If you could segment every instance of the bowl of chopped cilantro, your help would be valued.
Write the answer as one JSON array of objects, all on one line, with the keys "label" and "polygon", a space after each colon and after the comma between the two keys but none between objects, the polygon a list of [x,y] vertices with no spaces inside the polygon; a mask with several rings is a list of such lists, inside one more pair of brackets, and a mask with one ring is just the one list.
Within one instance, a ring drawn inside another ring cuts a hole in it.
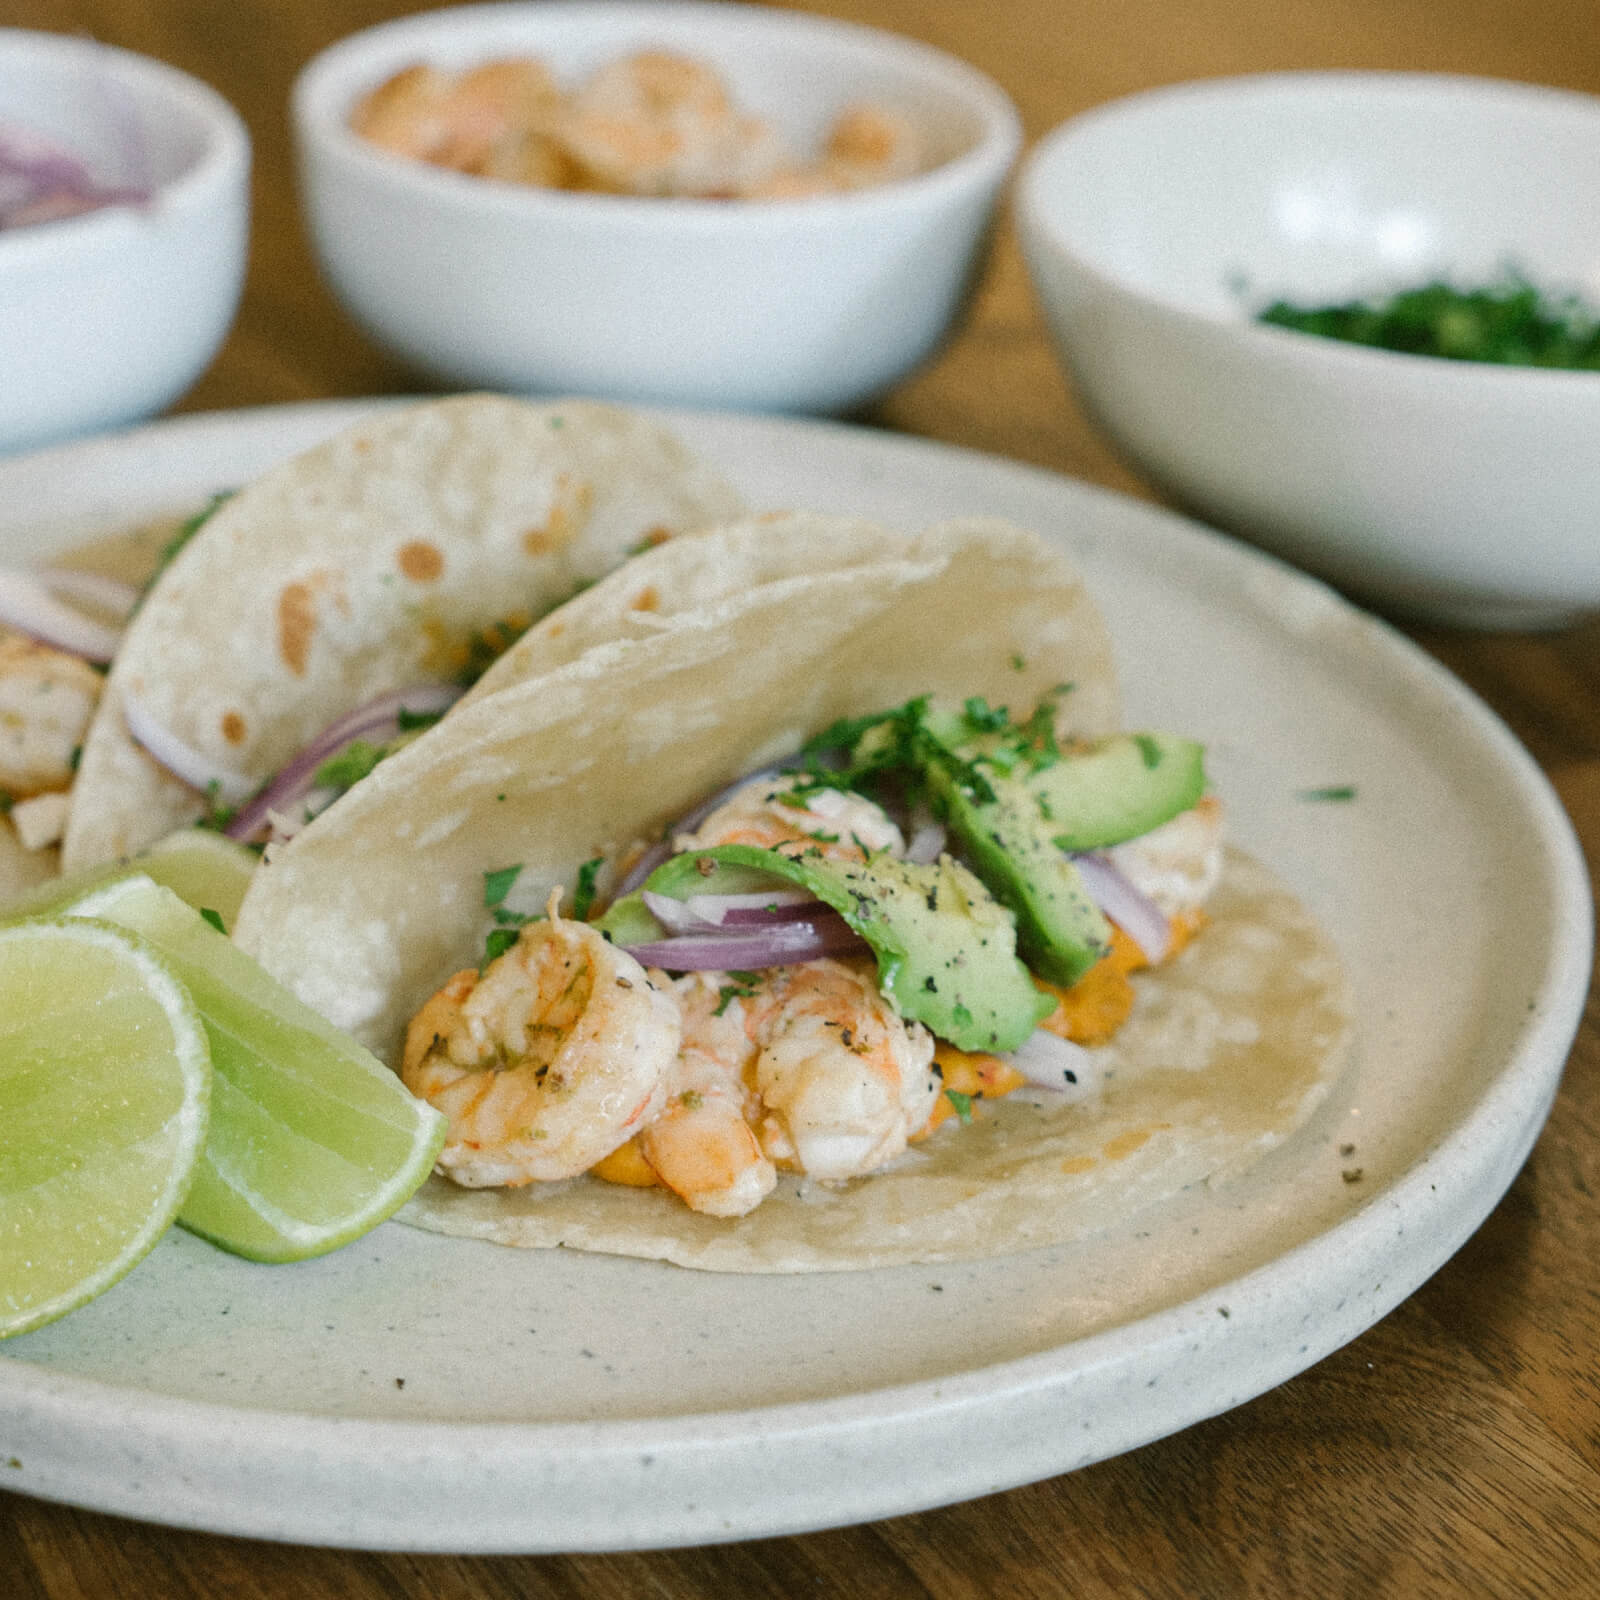
[{"label": "bowl of chopped cilantro", "polygon": [[1086,112],[1048,134],[1029,156],[1018,185],[1017,215],[1031,277],[1050,330],[1086,409],[1152,486],[1187,508],[1393,613],[1476,628],[1552,628],[1600,608],[1600,450],[1600,210],[1581,201],[1600,184],[1600,100],[1550,87],[1431,74],[1307,72],[1200,81],[1142,93]]}]

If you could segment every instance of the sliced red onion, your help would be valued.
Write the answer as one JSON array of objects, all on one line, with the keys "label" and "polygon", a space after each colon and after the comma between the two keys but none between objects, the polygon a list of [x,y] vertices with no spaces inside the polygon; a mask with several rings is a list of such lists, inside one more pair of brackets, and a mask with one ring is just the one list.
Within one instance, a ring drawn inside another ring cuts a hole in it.
[{"label": "sliced red onion", "polygon": [[0,621],[52,646],[95,662],[110,662],[120,642],[121,629],[97,621],[56,599],[51,589],[67,587],[59,582],[60,575],[23,572],[11,569],[0,569]]},{"label": "sliced red onion", "polygon": [[658,922],[672,934],[676,935],[700,933],[712,928],[720,928],[720,918],[708,917],[690,907],[687,901],[646,889],[639,892],[641,900]]},{"label": "sliced red onion", "polygon": [[668,828],[661,839],[647,848],[632,864],[619,881],[614,892],[614,898],[618,899],[638,888],[658,866],[675,853],[673,841],[677,835],[695,830],[728,798],[747,783],[776,775],[784,769],[780,764],[774,763],[741,776],[728,783],[683,815]]},{"label": "sliced red onion", "polygon": [[129,734],[164,768],[185,783],[202,792],[214,792],[219,800],[230,805],[243,803],[257,787],[256,780],[218,764],[180,739],[160,723],[131,689],[123,687],[121,694],[123,714]]},{"label": "sliced red onion", "polygon": [[443,714],[465,692],[455,685],[420,685],[384,694],[336,720],[325,729],[242,808],[223,830],[231,837],[248,841],[271,823],[270,812],[293,816],[295,807],[315,786],[315,775],[322,764],[357,739],[385,742],[399,736],[401,712],[415,716]]},{"label": "sliced red onion", "polygon": [[1098,1087],[1099,1077],[1098,1067],[1091,1052],[1083,1046],[1041,1028],[1037,1028],[1018,1048],[1001,1058],[1035,1086],[1079,1098]]},{"label": "sliced red onion", "polygon": [[1105,916],[1136,941],[1152,966],[1164,959],[1170,946],[1171,928],[1168,919],[1156,904],[1145,895],[1104,855],[1092,852],[1072,855],[1072,859],[1089,894]]},{"label": "sliced red onion", "polygon": [[78,157],[27,130],[9,126],[0,130],[0,229],[53,220],[109,205],[145,203],[151,197],[148,188],[118,187],[102,183]]},{"label": "sliced red onion", "polygon": [[642,964],[672,971],[727,970],[746,971],[805,962],[825,956],[849,953],[865,948],[865,943],[835,911],[820,911],[813,916],[751,929],[724,929],[624,946]]},{"label": "sliced red onion", "polygon": [[738,923],[759,923],[777,920],[791,920],[798,910],[819,908],[820,903],[815,896],[800,887],[759,893],[690,895],[682,903],[697,915],[718,927]]},{"label": "sliced red onion", "polygon": [[905,859],[914,863],[929,864],[936,862],[945,849],[948,836],[946,826],[936,821],[930,819],[917,821],[907,843]]},{"label": "sliced red onion", "polygon": [[800,920],[827,910],[823,903],[803,889],[776,890],[770,893],[714,894],[693,895],[680,899],[645,889],[640,891],[641,899],[657,920],[676,935],[739,926],[750,928]]}]

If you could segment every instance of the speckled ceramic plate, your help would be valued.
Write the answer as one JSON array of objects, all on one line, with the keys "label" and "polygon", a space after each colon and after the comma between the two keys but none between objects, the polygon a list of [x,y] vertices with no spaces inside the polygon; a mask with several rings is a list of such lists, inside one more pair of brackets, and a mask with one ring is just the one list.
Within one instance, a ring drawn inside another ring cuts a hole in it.
[{"label": "speckled ceramic plate", "polygon": [[[762,504],[860,512],[905,525],[968,512],[1007,515],[1064,541],[1086,572],[1117,639],[1131,723],[1179,727],[1204,737],[1239,840],[1300,890],[1342,946],[1360,999],[1360,1058],[1313,1123],[1230,1187],[1198,1191],[1091,1244],[966,1265],[796,1278],[719,1277],[602,1256],[513,1252],[387,1225],[340,1254],[287,1268],[250,1265],[175,1230],[123,1284],[58,1324],[7,1343],[0,1355],[0,1486],[171,1524],[311,1543],[485,1552],[640,1547],[799,1531],[919,1509],[1063,1472],[1149,1441],[1240,1402],[1293,1375],[1369,1326],[1431,1274],[1486,1216],[1523,1161],[1549,1108],[1590,975],[1591,905],[1583,863],[1564,813],[1526,754],[1481,703],[1406,641],[1298,574],[1176,517],[1013,463],[834,425],[725,417],[679,417],[682,432]],[[354,419],[348,404],[183,420],[0,465],[0,546],[9,560],[38,559],[71,540],[194,503]]]}]

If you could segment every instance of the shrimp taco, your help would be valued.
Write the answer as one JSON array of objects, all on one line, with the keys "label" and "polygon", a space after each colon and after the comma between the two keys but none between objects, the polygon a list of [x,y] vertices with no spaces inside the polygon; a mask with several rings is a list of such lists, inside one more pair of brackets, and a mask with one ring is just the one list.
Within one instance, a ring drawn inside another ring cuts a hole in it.
[{"label": "shrimp taco", "polygon": [[400,752],[268,858],[241,910],[237,938],[300,996],[374,1047],[452,1121],[437,1173],[403,1215],[418,1226],[525,1246],[570,1246],[739,1272],[832,1270],[1005,1253],[1083,1237],[1189,1185],[1233,1174],[1304,1121],[1340,1067],[1349,1031],[1340,963],[1313,919],[1264,868],[1223,844],[1223,802],[1207,789],[1201,748],[1173,733],[1122,733],[1108,637],[1080,581],[1062,555],[1028,532],[990,521],[951,522],[909,537],[843,518],[756,519],[643,554],[531,630],[440,727]]},{"label": "shrimp taco", "polygon": [[[361,729],[437,714],[453,697],[444,687],[466,681],[527,625],[648,542],[724,520],[741,509],[737,493],[665,430],[640,416],[590,402],[535,403],[477,394],[382,412],[217,502],[158,574],[123,635],[78,761],[61,852],[67,871],[129,856],[172,829],[252,796],[346,714],[374,707]],[[417,706],[381,701],[428,685]]]}]

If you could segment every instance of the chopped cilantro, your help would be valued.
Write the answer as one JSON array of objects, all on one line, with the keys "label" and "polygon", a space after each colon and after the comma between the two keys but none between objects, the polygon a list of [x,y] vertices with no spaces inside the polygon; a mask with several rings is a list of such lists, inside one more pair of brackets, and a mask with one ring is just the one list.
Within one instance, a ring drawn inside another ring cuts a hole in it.
[{"label": "chopped cilantro", "polygon": [[973,1119],[971,1095],[947,1087],[943,1092],[946,1098],[954,1109],[963,1124],[970,1124]]},{"label": "chopped cilantro", "polygon": [[464,687],[471,687],[505,651],[515,644],[530,625],[530,619],[523,616],[509,616],[468,634],[465,647],[465,660],[455,680]]},{"label": "chopped cilantro", "polygon": [[734,999],[754,996],[756,991],[752,981],[754,974],[738,974],[730,973],[729,976],[746,980],[718,987],[719,1002],[712,1015],[720,1017]]},{"label": "chopped cilantro", "polygon": [[1160,765],[1163,757],[1159,742],[1147,733],[1134,734],[1134,741],[1138,747],[1146,769],[1153,769]]},{"label": "chopped cilantro", "polygon": [[181,523],[177,531],[160,552],[153,572],[144,589],[145,595],[172,561],[199,530],[236,491],[229,489],[215,493],[204,507]]},{"label": "chopped cilantro", "polygon": [[390,746],[356,738],[317,767],[313,780],[315,786],[346,791],[369,775],[390,752]]},{"label": "chopped cilantro", "polygon": [[215,909],[207,907],[201,907],[198,912],[202,919],[218,931],[225,934],[227,931],[222,917]]},{"label": "chopped cilantro", "polygon": [[1020,672],[1026,669],[1026,659],[1019,653],[1013,653],[1010,659],[1013,670]]},{"label": "chopped cilantro", "polygon": [[964,701],[964,716],[974,730],[980,732],[997,732],[1005,730],[1010,724],[1009,712],[1006,707],[991,708],[983,696],[973,696]]},{"label": "chopped cilantro", "polygon": [[1358,794],[1355,785],[1332,785],[1327,787],[1305,789],[1298,792],[1298,798],[1310,801],[1320,801],[1341,802],[1354,800]]},{"label": "chopped cilantro", "polygon": [[1302,332],[1413,355],[1507,365],[1594,370],[1600,367],[1600,314],[1575,295],[1544,292],[1516,271],[1507,270],[1494,282],[1467,289],[1439,280],[1404,289],[1388,297],[1311,307],[1278,300],[1257,314],[1259,321]]},{"label": "chopped cilantro", "polygon": [[518,937],[518,931],[513,928],[497,927],[489,932],[486,939],[483,960],[479,969],[485,968],[514,946]]},{"label": "chopped cilantro", "polygon": [[397,711],[397,725],[400,731],[405,732],[420,730],[432,726],[442,718],[442,712],[412,711],[402,706]]},{"label": "chopped cilantro", "polygon": [[523,868],[521,863],[515,865],[487,871],[483,874],[484,880],[484,906],[491,908],[501,905]]},{"label": "chopped cilantro", "polygon": [[214,779],[205,788],[205,810],[195,825],[207,830],[221,832],[225,830],[238,814],[239,807],[223,804],[220,798],[220,782]]},{"label": "chopped cilantro", "polygon": [[604,857],[596,857],[580,865],[574,892],[573,915],[577,920],[586,920],[595,900],[595,887],[598,875],[604,864]]}]

